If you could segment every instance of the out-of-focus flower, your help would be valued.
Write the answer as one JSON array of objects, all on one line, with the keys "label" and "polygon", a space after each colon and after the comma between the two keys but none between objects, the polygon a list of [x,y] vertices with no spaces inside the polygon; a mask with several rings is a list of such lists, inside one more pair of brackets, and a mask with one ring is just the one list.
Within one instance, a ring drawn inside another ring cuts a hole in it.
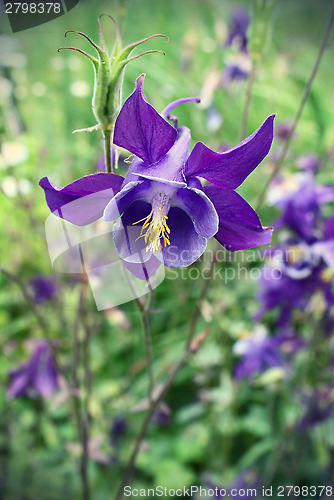
[{"label": "out-of-focus flower", "polygon": [[275,228],[286,226],[297,236],[310,243],[320,238],[323,231],[323,217],[321,211],[322,204],[334,201],[334,186],[330,185],[316,185],[313,175],[309,174],[296,175],[287,179],[283,179],[276,183],[273,196],[271,190],[269,193],[269,199],[274,197],[276,205],[280,207],[282,213],[278,220],[274,223]]},{"label": "out-of-focus flower", "polygon": [[265,265],[262,270],[262,274],[259,283],[258,299],[261,305],[255,317],[256,320],[260,320],[266,312],[279,307],[278,326],[282,328],[288,325],[290,321],[292,312],[296,308],[301,308],[305,307],[307,303],[306,284],[306,279],[302,280],[297,280],[285,274],[278,267]]},{"label": "out-of-focus flower", "polygon": [[284,141],[288,138],[291,131],[292,124],[290,122],[286,121],[284,122],[282,122],[277,125],[275,131],[275,138],[282,140],[280,141]]},{"label": "out-of-focus flower", "polygon": [[297,165],[301,170],[314,174],[319,170],[320,164],[320,159],[317,155],[313,154],[308,154],[310,155],[306,155],[298,157],[296,161]]},{"label": "out-of-focus flower", "polygon": [[253,377],[256,374],[262,373],[269,368],[280,367],[283,365],[283,360],[279,348],[279,342],[276,338],[268,336],[266,329],[262,326],[258,325],[253,332],[237,341],[234,345],[233,352],[242,358],[237,364],[235,370],[235,376],[237,379]]},{"label": "out-of-focus flower", "polygon": [[29,361],[9,373],[9,382],[7,394],[11,398],[16,398],[24,396],[31,392],[44,398],[48,397],[58,389],[58,376],[52,352],[47,341],[43,340],[38,340],[35,344],[32,355]]},{"label": "out-of-focus flower", "polygon": [[56,277],[52,276],[44,276],[40,275],[32,279],[29,283],[33,290],[35,303],[40,304],[52,299],[56,298],[59,292],[58,281]]},{"label": "out-of-focus flower", "polygon": [[171,417],[172,413],[170,408],[169,407],[166,403],[163,402],[158,405],[158,407],[153,416],[153,419],[155,422],[157,424],[164,427],[168,427],[171,423]]},{"label": "out-of-focus flower", "polygon": [[[263,228],[256,213],[235,190],[266,156],[272,143],[274,115],[269,116],[257,131],[233,148],[223,153],[216,153],[200,142],[189,153],[190,131],[187,127],[174,128],[165,119],[176,106],[197,99],[193,98],[180,99],[167,106],[160,116],[146,100],[142,87],[145,74],[138,78],[135,90],[125,103],[116,121],[114,135],[114,143],[135,155],[125,179],[115,174],[95,174],[84,177],[63,188],[54,185],[46,177],[39,181],[45,192],[48,205],[53,213],[77,225],[87,225],[104,215],[104,219],[110,222],[117,221],[114,228],[114,243],[120,257],[129,263],[140,264],[155,256],[169,267],[186,267],[199,258],[205,250],[208,238],[214,236],[223,245],[231,251],[254,247],[271,241],[271,228]],[[70,203],[91,194],[89,204]],[[199,177],[203,178],[213,184],[203,188]],[[114,195],[110,200],[110,190]]]},{"label": "out-of-focus flower", "polygon": [[[327,220],[325,219],[322,208],[323,204],[334,200],[334,186],[317,186],[312,175],[308,173],[292,177],[292,181],[296,180],[297,189],[282,189],[283,181],[275,187],[276,191],[276,204],[281,207],[282,211],[281,215],[275,223],[275,228],[286,228],[289,232],[285,235],[285,239],[275,248],[270,251],[270,262],[263,268],[261,278],[259,282],[259,298],[261,306],[256,318],[260,319],[266,311],[276,308],[280,308],[279,326],[284,327],[288,325],[291,318],[292,311],[296,308],[304,308],[313,294],[320,291],[329,305],[334,303],[334,296],[331,286],[332,277],[327,278],[326,265],[334,270],[334,215]],[[277,195],[281,189],[281,197]]]},{"label": "out-of-focus flower", "polygon": [[223,73],[221,82],[223,87],[228,87],[232,82],[241,80],[245,80],[248,76],[248,71],[247,69],[236,62],[230,64],[229,65],[228,63]]},{"label": "out-of-focus flower", "polygon": [[297,430],[304,431],[308,428],[315,426],[334,416],[334,393],[332,387],[328,387],[320,390],[315,388],[312,393],[303,395],[303,402],[306,407],[306,410],[303,416],[297,425]]},{"label": "out-of-focus flower", "polygon": [[122,416],[118,416],[113,419],[113,421],[110,433],[111,443],[113,447],[118,448],[120,443],[120,440],[126,435],[127,431],[127,423],[126,419]]},{"label": "out-of-focus flower", "polygon": [[226,46],[235,46],[241,51],[246,52],[248,40],[247,35],[247,30],[250,22],[250,18],[247,10],[240,6],[234,8],[232,13],[228,37],[226,41]]}]

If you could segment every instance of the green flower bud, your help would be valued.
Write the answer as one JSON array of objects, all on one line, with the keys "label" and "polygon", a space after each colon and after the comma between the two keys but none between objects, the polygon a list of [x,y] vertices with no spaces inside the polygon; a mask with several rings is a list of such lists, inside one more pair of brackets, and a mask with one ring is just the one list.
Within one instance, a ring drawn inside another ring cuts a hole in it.
[{"label": "green flower bud", "polygon": [[271,14],[276,0],[255,0],[254,5],[254,13],[251,25],[249,31],[249,44],[248,46],[253,63],[255,63],[259,61],[269,44],[271,36]]},{"label": "green flower bud", "polygon": [[[168,36],[161,34],[156,34],[122,48],[121,36],[116,22],[109,14],[103,14],[98,18],[99,30],[99,41],[100,45],[95,44],[88,36],[81,32],[74,30],[69,30],[65,33],[65,37],[70,33],[76,33],[87,39],[97,52],[97,58],[75,47],[61,47],[58,51],[66,49],[74,50],[86,56],[93,64],[95,75],[95,79],[92,106],[94,114],[98,124],[81,131],[90,131],[101,128],[106,142],[110,143],[116,119],[121,107],[122,97],[122,86],[125,67],[129,62],[146,54],[158,52],[164,54],[162,50],[152,50],[144,52],[134,57],[130,57],[131,53],[135,48],[148,40],[157,37],[165,37],[169,41]],[[116,40],[111,54],[108,53],[102,31],[100,19],[104,15],[109,17],[114,23],[116,30]],[[110,158],[106,158],[109,171]]]}]

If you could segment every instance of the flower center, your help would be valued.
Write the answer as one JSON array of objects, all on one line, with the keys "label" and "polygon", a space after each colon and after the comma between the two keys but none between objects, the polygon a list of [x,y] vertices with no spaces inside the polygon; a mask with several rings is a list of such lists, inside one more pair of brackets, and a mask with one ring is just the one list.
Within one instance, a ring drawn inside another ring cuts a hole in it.
[{"label": "flower center", "polygon": [[[152,201],[152,210],[148,216],[132,224],[135,225],[143,221],[145,221],[142,227],[140,235],[136,241],[143,236],[146,246],[146,252],[151,251],[157,256],[157,253],[170,244],[169,238],[170,230],[167,224],[167,216],[170,206],[169,198],[164,193],[160,193],[155,195]],[[161,243],[161,237],[163,240],[163,247]]]}]

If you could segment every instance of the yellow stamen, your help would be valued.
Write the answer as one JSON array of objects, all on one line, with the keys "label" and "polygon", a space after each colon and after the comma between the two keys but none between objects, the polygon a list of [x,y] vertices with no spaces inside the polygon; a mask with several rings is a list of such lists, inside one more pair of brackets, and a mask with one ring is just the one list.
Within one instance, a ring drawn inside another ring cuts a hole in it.
[{"label": "yellow stamen", "polygon": [[[140,234],[136,241],[142,237],[143,237],[146,245],[146,252],[151,251],[156,255],[170,244],[169,236],[170,232],[167,222],[168,217],[166,214],[169,209],[169,200],[167,196],[161,193],[160,193],[154,197],[152,201],[152,210],[148,216],[133,223],[135,225],[141,222],[145,221],[142,226]],[[161,239],[164,241],[162,245]]]}]

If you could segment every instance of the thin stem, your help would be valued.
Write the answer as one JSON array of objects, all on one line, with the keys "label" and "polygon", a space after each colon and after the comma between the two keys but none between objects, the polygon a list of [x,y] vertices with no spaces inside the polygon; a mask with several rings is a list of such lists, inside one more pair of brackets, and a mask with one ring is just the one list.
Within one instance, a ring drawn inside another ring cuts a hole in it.
[{"label": "thin stem", "polygon": [[121,483],[116,493],[115,500],[122,500],[124,486],[128,484],[132,476],[136,459],[142,443],[146,435],[149,425],[154,414],[160,403],[164,398],[173,384],[177,376],[188,356],[198,348],[200,344],[194,348],[193,344],[197,323],[200,316],[200,312],[201,304],[205,297],[211,282],[214,260],[212,260],[210,264],[209,273],[203,284],[193,313],[184,350],[180,356],[158,394],[152,400],[151,404],[143,422],[138,435],[136,439],[134,447],[128,463],[125,469]]},{"label": "thin stem", "polygon": [[[145,340],[146,355],[147,361],[147,366],[149,379],[148,394],[148,398],[151,406],[153,402],[154,378],[154,363],[153,354],[152,341],[150,327],[150,318],[154,297],[154,291],[150,288],[150,292],[146,307],[141,307]],[[139,300],[136,302],[141,305]]]},{"label": "thin stem", "polygon": [[45,333],[48,331],[47,325],[43,317],[40,313],[36,305],[33,297],[30,293],[27,287],[23,281],[15,274],[0,266],[0,270],[5,276],[18,285],[26,301],[30,306],[32,311],[36,318],[42,331]]},{"label": "thin stem", "polygon": [[247,130],[248,119],[250,106],[252,95],[253,85],[255,80],[256,66],[254,62],[252,62],[252,65],[251,70],[248,77],[248,81],[246,95],[245,105],[244,105],[242,121],[241,128],[240,136],[240,140],[243,140],[245,138]]},{"label": "thin stem", "polygon": [[91,358],[90,346],[91,340],[91,333],[89,325],[87,325],[86,314],[84,314],[83,321],[84,332],[83,351],[84,376],[85,396],[85,411],[87,415],[87,420],[89,423],[90,417],[89,412],[90,404],[90,400],[92,389],[92,381]]},{"label": "thin stem", "polygon": [[334,22],[334,8],[326,28],[318,54],[312,71],[309,79],[306,85],[298,110],[291,128],[280,155],[264,188],[260,195],[256,209],[259,209],[263,203],[268,189],[272,181],[277,175],[289,149],[291,142],[309,96],[312,85],[320,65],[323,55],[328,43],[329,38]]},{"label": "thin stem", "polygon": [[111,146],[112,142],[111,137],[111,131],[107,129],[103,131],[104,139],[105,156],[106,170],[108,173],[112,173],[113,171],[112,159],[111,154]]},{"label": "thin stem", "polygon": [[85,414],[82,410],[80,400],[81,396],[80,391],[80,383],[78,371],[80,363],[80,342],[79,335],[81,318],[84,310],[84,295],[85,291],[83,286],[80,291],[80,292],[76,316],[74,325],[73,348],[73,362],[72,381],[75,392],[73,398],[74,412],[77,424],[79,440],[82,448],[79,467],[82,491],[82,500],[90,500],[90,488],[88,474],[88,462],[89,458],[88,453],[88,443],[89,439],[87,418]]},{"label": "thin stem", "polygon": [[20,277],[4,268],[0,265],[0,271],[20,288],[24,298],[31,308],[32,313],[33,313],[44,336],[46,338],[49,340],[49,346],[52,352],[56,369],[62,376],[62,369],[59,364],[57,360],[57,356],[51,339],[50,338],[48,326],[40,312],[37,306],[33,297],[29,291],[28,287],[25,284]]}]

